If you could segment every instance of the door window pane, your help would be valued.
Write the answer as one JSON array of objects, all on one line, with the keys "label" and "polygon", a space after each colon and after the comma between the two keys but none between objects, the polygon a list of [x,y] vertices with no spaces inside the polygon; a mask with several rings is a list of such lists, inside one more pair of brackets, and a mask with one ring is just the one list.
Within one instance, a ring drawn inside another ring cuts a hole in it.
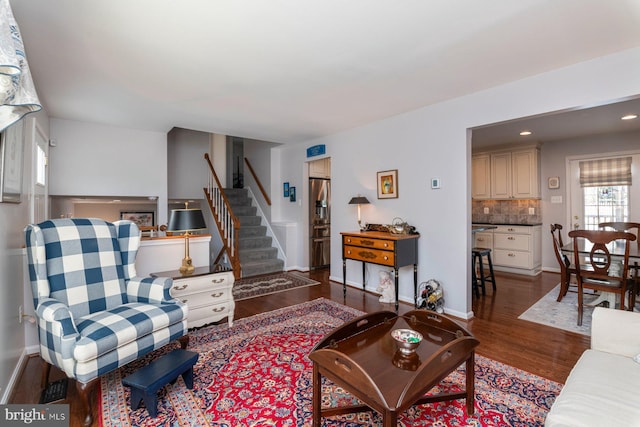
[{"label": "door window pane", "polygon": [[629,217],[629,186],[623,185],[618,186],[583,187],[584,205],[584,227],[588,230],[597,230],[600,222],[627,222]]}]

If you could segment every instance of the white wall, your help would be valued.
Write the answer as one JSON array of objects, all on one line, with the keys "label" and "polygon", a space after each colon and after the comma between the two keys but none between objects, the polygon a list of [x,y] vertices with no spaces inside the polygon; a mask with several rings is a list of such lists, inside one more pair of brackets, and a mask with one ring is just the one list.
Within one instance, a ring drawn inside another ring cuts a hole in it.
[{"label": "white wall", "polygon": [[0,203],[0,272],[0,344],[0,403],[7,403],[9,388],[17,379],[17,368],[25,353],[25,336],[36,329],[29,323],[19,324],[18,307],[22,305],[27,313],[33,312],[33,305],[30,291],[24,286],[28,279],[25,268],[26,256],[23,248],[25,240],[23,232],[24,228],[29,222],[30,214],[29,194],[31,185],[32,163],[30,145],[33,138],[34,121],[37,120],[41,129],[47,134],[49,127],[48,119],[42,111],[28,116],[23,120],[24,130],[23,137],[23,193],[22,202],[18,204],[10,203]]},{"label": "white wall", "polygon": [[[331,279],[342,281],[342,267],[340,231],[355,230],[355,209],[347,204],[349,199],[359,193],[369,198],[372,204],[363,208],[363,222],[388,223],[397,215],[416,227],[420,233],[418,275],[419,283],[434,277],[444,285],[447,312],[464,318],[471,315],[470,273],[469,258],[471,243],[470,145],[468,129],[482,125],[601,102],[640,94],[640,49],[631,49],[617,54],[574,65],[424,108],[330,136],[276,149],[280,154],[272,159],[274,188],[287,181],[299,188],[304,176],[305,148],[320,143],[327,144],[327,153],[332,159],[332,248]],[[399,199],[377,200],[375,187],[376,171],[398,169]],[[304,225],[307,205],[303,202],[293,204],[276,196],[272,212],[274,221],[294,221]],[[413,301],[412,272],[410,268],[403,268],[400,275],[400,294],[402,300]],[[359,263],[348,261],[347,282],[361,283]],[[368,287],[373,290],[377,285],[377,272],[372,266]],[[441,190],[430,190],[430,178],[441,178]],[[307,237],[306,227],[299,227],[300,248]],[[308,266],[308,256],[304,254],[304,262]]]},{"label": "white wall", "polygon": [[140,197],[153,196],[158,197],[158,224],[167,223],[167,135],[163,133],[120,128],[91,123],[57,119],[51,120],[51,138],[56,141],[56,146],[50,149],[50,195],[97,196],[131,196]]},{"label": "white wall", "polygon": [[[282,193],[273,193],[271,187],[271,176],[270,172],[271,166],[271,149],[275,144],[267,142],[248,139],[244,139],[244,144],[243,151],[245,159],[247,159],[251,165],[266,193],[270,200]],[[244,172],[244,181],[245,187],[250,187],[255,197],[255,201],[260,207],[269,222],[271,219],[271,206],[267,204],[266,200],[263,196],[257,183],[250,171],[249,167],[245,163]]]},{"label": "white wall", "polygon": [[204,199],[203,188],[207,186],[209,173],[207,164],[204,158],[204,154],[210,151],[210,133],[174,128],[168,133],[167,151],[168,177],[167,190],[169,199]]},{"label": "white wall", "polygon": [[[582,155],[601,154],[615,152],[640,151],[640,132],[626,132],[623,133],[596,135],[546,143],[541,148],[541,186],[543,224],[542,233],[542,269],[549,271],[559,271],[559,267],[552,249],[552,243],[548,224],[557,223],[563,225],[563,239],[568,243],[567,234],[572,227],[568,221],[567,205],[568,201],[566,172],[567,158],[576,155]],[[560,176],[560,189],[548,189],[547,178],[553,176]],[[562,196],[562,204],[552,204],[550,200],[552,196]]]}]

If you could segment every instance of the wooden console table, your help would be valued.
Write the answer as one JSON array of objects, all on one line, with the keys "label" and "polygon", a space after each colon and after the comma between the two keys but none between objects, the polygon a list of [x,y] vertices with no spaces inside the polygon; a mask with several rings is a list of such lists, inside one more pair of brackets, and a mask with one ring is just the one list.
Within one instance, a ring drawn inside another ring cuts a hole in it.
[{"label": "wooden console table", "polygon": [[365,275],[365,263],[369,263],[393,267],[395,275],[395,309],[398,310],[398,296],[399,292],[398,281],[398,268],[412,264],[414,269],[414,306],[417,307],[417,267],[418,251],[417,240],[420,234],[395,234],[373,231],[363,232],[342,232],[343,274],[343,294],[346,299],[346,263],[347,259],[362,261],[363,283],[363,290],[366,290]]}]

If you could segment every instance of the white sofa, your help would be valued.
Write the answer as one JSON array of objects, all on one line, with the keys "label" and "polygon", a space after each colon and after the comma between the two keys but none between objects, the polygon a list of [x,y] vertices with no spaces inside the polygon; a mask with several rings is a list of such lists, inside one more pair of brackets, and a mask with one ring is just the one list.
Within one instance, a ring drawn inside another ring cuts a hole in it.
[{"label": "white sofa", "polygon": [[599,427],[616,426],[640,426],[640,313],[597,307],[593,311],[591,337],[591,348],[584,352],[572,370],[561,392],[555,401],[545,421],[545,427],[574,426],[595,426]]}]

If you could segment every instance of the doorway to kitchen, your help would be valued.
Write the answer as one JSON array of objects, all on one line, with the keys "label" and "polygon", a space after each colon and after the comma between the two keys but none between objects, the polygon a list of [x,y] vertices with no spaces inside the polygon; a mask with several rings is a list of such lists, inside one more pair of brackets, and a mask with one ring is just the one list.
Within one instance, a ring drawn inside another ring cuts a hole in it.
[{"label": "doorway to kitchen", "polygon": [[310,269],[326,268],[330,265],[331,255],[330,251],[331,225],[331,181],[330,177],[331,165],[330,157],[308,162],[309,172],[309,203],[308,207],[309,223],[309,265]]}]

